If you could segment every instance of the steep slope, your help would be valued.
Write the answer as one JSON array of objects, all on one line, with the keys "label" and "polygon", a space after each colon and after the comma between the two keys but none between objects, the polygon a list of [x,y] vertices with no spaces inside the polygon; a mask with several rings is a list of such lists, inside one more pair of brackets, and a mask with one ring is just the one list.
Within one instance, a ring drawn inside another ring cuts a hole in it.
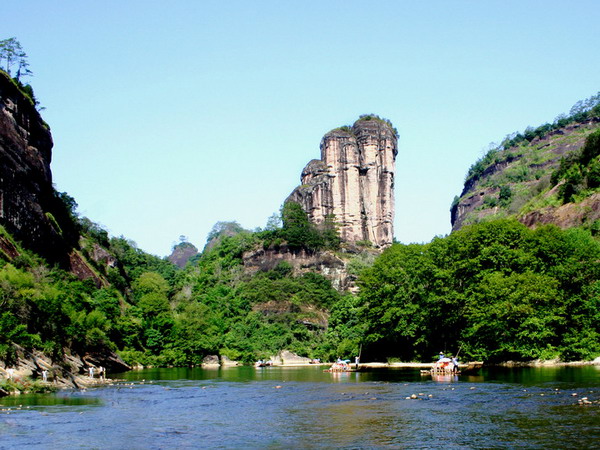
[{"label": "steep slope", "polygon": [[[40,255],[49,262],[72,272],[82,279],[93,278],[98,286],[107,282],[99,277],[79,251],[80,230],[72,212],[75,202],[69,195],[58,193],[53,186],[50,165],[52,157],[53,140],[48,126],[42,119],[35,107],[34,103],[5,72],[0,71],[0,226],[22,243],[23,247]],[[3,240],[0,244],[0,249],[4,250],[5,255],[10,256],[11,251],[7,242]]]},{"label": "steep slope", "polygon": [[566,181],[564,176],[558,176],[558,171],[580,164],[577,159],[589,136],[600,129],[600,108],[596,102],[589,102],[583,110],[559,119],[552,125],[547,124],[507,138],[501,145],[493,149],[470,168],[461,197],[456,197],[451,209],[452,230],[457,230],[466,225],[496,218],[513,216],[523,223],[531,227],[544,223],[553,223],[563,228],[591,224],[600,218],[600,195],[594,187],[589,187],[582,181],[577,190],[577,195],[566,197],[563,193]]},{"label": "steep slope", "polygon": [[337,224],[342,241],[347,242],[369,241],[377,247],[385,247],[391,245],[393,238],[395,156],[397,155],[397,134],[390,122],[373,115],[365,115],[358,119],[352,127],[342,127],[331,131],[324,136],[321,143],[321,160],[311,160],[302,172],[301,185],[295,189],[286,201],[295,201],[303,207],[312,223],[319,225],[333,219]]},{"label": "steep slope", "polygon": [[50,132],[38,113],[33,103],[4,72],[0,72],[0,224],[32,250],[42,255],[51,261],[67,266],[69,249],[76,244],[78,236],[65,214],[65,209],[58,199],[52,186],[52,177],[50,168],[51,152],[53,144]]}]

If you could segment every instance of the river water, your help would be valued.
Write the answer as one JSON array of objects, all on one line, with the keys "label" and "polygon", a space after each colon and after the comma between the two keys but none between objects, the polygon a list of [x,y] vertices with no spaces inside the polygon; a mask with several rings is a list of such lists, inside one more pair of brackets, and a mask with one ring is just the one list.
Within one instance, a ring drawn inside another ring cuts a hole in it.
[{"label": "river water", "polygon": [[[269,368],[237,367],[222,369],[153,369],[116,375],[124,380],[111,386],[80,391],[65,391],[50,395],[30,395],[0,399],[0,448],[13,449],[24,448],[190,448],[205,447],[242,448],[338,447],[345,448],[553,448],[600,448],[600,366],[484,370],[479,376],[441,377],[421,376],[418,370],[390,369],[370,372],[331,374],[323,372],[323,367],[275,367]],[[578,403],[584,396],[593,403],[585,406]]]}]

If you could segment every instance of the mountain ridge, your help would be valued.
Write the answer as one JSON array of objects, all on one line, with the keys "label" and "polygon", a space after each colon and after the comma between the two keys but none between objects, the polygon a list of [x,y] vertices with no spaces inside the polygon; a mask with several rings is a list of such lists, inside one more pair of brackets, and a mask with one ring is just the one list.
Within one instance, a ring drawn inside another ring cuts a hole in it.
[{"label": "mountain ridge", "polygon": [[[566,172],[579,164],[577,158],[587,144],[588,138],[600,130],[600,96],[594,96],[586,101],[577,103],[569,117],[559,116],[553,124],[545,124],[535,129],[528,127],[524,133],[516,133],[507,137],[502,144],[493,148],[469,168],[461,195],[456,197],[451,207],[451,222],[453,232],[469,224],[505,217],[513,217],[530,227],[552,223],[562,228],[593,224],[599,217],[600,204],[595,193],[595,187],[591,187],[583,180],[566,182],[565,175],[559,176],[558,171]],[[564,199],[563,191],[569,183],[578,185],[572,187],[579,195]]]}]

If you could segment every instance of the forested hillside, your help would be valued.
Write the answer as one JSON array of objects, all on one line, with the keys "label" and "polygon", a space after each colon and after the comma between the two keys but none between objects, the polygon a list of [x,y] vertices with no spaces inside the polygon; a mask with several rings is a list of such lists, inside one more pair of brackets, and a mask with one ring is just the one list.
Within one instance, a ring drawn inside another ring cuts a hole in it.
[{"label": "forested hillside", "polygon": [[[348,332],[349,323],[340,312],[355,301],[353,296],[336,291],[323,276],[310,272],[295,275],[291,265],[283,261],[273,269],[254,274],[244,271],[242,256],[246,250],[284,245],[295,251],[327,245],[331,230],[324,230],[324,238],[295,207],[284,208],[283,226],[256,233],[242,231],[233,235],[222,235],[182,270],[168,261],[145,253],[124,238],[110,238],[104,230],[87,219],[74,216],[81,234],[79,252],[95,271],[96,277],[83,280],[57,267],[50,266],[40,257],[25,249],[4,229],[1,236],[12,251],[0,252],[0,279],[4,309],[0,325],[0,360],[11,362],[15,357],[12,342],[28,349],[41,349],[59,360],[65,351],[80,353],[117,351],[129,364],[158,365],[197,365],[208,355],[219,355],[244,362],[272,356],[283,350],[289,350],[304,356],[330,359],[341,354],[356,354],[360,340],[354,331]],[[97,279],[104,280],[104,286],[96,286]],[[292,221],[285,213],[293,210]]]},{"label": "forested hillside", "polygon": [[501,144],[493,147],[468,170],[462,195],[456,197],[451,209],[453,229],[456,230],[465,225],[503,217],[514,217],[529,226],[552,222],[562,228],[577,226],[598,228],[600,223],[596,222],[600,217],[600,148],[598,143],[600,130],[600,93],[585,100],[576,103],[568,116],[562,114],[552,123],[548,123],[535,128],[527,128],[525,132],[508,135]]},{"label": "forested hillside", "polygon": [[422,245],[395,244],[381,255],[370,268],[361,270],[359,295],[338,293],[324,277],[310,272],[297,277],[286,262],[269,271],[249,274],[244,271],[242,256],[245,251],[265,243],[260,233],[243,232],[223,238],[219,244],[203,253],[183,270],[164,260],[146,254],[122,238],[110,238],[107,248],[120,260],[120,267],[106,269],[111,285],[101,288],[47,265],[36,256],[23,251],[18,258],[0,263],[3,309],[0,328],[2,360],[11,360],[11,342],[30,348],[38,348],[59,357],[65,347],[80,352],[115,350],[130,364],[157,365],[193,365],[201,363],[204,356],[214,354],[245,362],[269,357],[285,349],[308,357],[327,359],[356,355],[362,345],[365,359],[430,360],[440,349],[455,353],[460,347],[463,357],[491,361],[559,358],[565,360],[592,359],[600,354],[600,243],[585,229],[562,230],[552,225],[531,230],[514,220],[501,220],[469,226],[450,235]]}]

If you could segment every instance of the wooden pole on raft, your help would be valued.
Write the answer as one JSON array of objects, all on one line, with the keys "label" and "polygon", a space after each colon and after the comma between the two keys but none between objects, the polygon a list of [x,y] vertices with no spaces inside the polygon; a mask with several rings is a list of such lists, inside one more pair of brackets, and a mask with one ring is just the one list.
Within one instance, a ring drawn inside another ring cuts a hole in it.
[{"label": "wooden pole on raft", "polygon": [[455,357],[458,361],[458,356],[461,350],[462,346],[462,343],[459,347],[459,348]]}]

